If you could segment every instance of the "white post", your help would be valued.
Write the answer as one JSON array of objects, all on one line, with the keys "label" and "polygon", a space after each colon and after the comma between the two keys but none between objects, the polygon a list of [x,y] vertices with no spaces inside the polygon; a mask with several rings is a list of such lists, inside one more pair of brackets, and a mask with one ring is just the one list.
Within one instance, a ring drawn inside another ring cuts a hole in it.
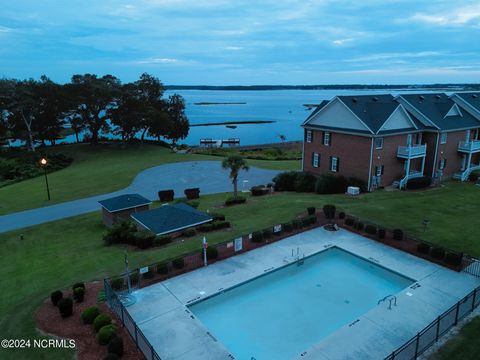
[{"label": "white post", "polygon": [[424,174],[425,160],[425,155],[422,160],[421,172],[423,176]]},{"label": "white post", "polygon": [[131,284],[129,271],[128,260],[128,256],[126,251],[125,253],[125,270],[127,275],[127,279],[128,293],[129,295],[131,292]]},{"label": "white post", "polygon": [[203,254],[204,266],[207,266],[207,250],[208,244],[206,240],[206,238],[204,235],[203,240]]}]

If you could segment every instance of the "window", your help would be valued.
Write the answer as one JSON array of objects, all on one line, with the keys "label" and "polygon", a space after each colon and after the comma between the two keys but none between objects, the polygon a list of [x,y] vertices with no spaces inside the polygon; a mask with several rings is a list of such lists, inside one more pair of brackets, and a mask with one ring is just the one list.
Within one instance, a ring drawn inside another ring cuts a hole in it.
[{"label": "window", "polygon": [[331,133],[329,132],[324,132],[323,135],[323,145],[328,146],[330,146],[331,142]]},{"label": "window", "polygon": [[330,157],[330,171],[334,172],[338,172],[339,170],[339,158],[337,157]]},{"label": "window", "polygon": [[311,143],[313,139],[313,132],[311,130],[307,130],[306,133],[306,141],[307,143]]},{"label": "window", "polygon": [[377,177],[379,177],[383,175],[384,173],[384,165],[379,165],[381,166],[376,166],[375,169],[375,173]]},{"label": "window", "polygon": [[312,165],[313,167],[317,167],[318,168],[320,164],[320,155],[317,153],[312,153]]},{"label": "window", "polygon": [[378,149],[382,149],[383,147],[384,139],[382,138],[376,138],[375,141],[375,148]]},{"label": "window", "polygon": [[447,140],[447,133],[443,132],[445,133],[441,133],[440,137],[441,141],[441,144],[446,144]]},{"label": "window", "polygon": [[412,144],[412,134],[408,134],[407,137],[407,146],[411,146]]},{"label": "window", "polygon": [[447,160],[448,159],[441,159],[439,162],[438,168],[440,169],[438,170],[444,170],[446,166]]}]

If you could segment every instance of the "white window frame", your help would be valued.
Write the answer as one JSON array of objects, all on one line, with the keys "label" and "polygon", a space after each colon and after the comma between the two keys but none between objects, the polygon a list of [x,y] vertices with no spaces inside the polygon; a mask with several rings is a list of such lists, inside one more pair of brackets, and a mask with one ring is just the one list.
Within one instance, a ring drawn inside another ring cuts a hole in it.
[{"label": "white window frame", "polygon": [[413,138],[412,134],[407,134],[407,145],[408,147],[412,146],[413,140]]},{"label": "white window frame", "polygon": [[338,157],[334,157],[332,156],[331,158],[330,171],[335,172],[339,171],[338,170]]},{"label": "white window frame", "polygon": [[447,143],[447,139],[448,137],[446,132],[442,132],[440,135],[440,142],[441,144],[445,144]]},{"label": "white window frame", "polygon": [[314,151],[313,155],[313,159],[312,166],[316,168],[318,168],[320,164],[319,153],[315,153]]},{"label": "white window frame", "polygon": [[[323,132],[323,137],[322,142],[324,146],[330,146],[331,142],[331,133],[329,132]],[[328,141],[325,140],[329,139],[328,140]]]},{"label": "white window frame", "polygon": [[445,158],[441,159],[440,158],[439,166],[438,164],[439,170],[444,170],[446,167],[447,159]]},{"label": "white window frame", "polygon": [[311,143],[312,141],[312,136],[313,138],[312,134],[313,136],[312,130],[307,130],[306,133],[306,141],[307,143]]},{"label": "white window frame", "polygon": [[383,175],[384,171],[384,166],[382,165],[377,165],[376,168],[376,176],[379,177]]},{"label": "white window frame", "polygon": [[[380,138],[375,138],[375,149],[383,149],[384,142],[384,138],[382,137],[378,137]],[[378,141],[380,141],[380,146],[378,145]]]}]

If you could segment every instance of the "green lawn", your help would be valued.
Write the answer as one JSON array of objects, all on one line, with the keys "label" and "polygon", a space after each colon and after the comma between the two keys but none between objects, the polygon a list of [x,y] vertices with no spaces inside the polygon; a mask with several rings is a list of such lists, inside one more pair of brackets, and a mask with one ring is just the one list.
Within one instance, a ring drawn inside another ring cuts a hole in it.
[{"label": "green lawn", "polygon": [[[73,163],[67,168],[48,175],[52,198],[51,202],[46,199],[45,181],[43,176],[27,180],[0,188],[0,215],[14,212],[105,193],[117,190],[126,187],[141,170],[166,163],[199,160],[222,160],[218,157],[196,154],[177,154],[164,147],[149,144],[139,145],[130,145],[126,148],[122,148],[117,144],[93,146],[86,144],[76,144],[51,148],[48,151],[64,153],[74,159]],[[269,169],[290,170],[299,170],[301,165],[300,161],[271,161],[249,160],[250,165]]]},{"label": "green lawn", "polygon": [[[37,334],[34,328],[33,313],[40,303],[54,290],[71,286],[76,281],[102,280],[104,276],[117,274],[122,271],[124,250],[128,252],[132,268],[147,265],[184,252],[201,248],[200,236],[186,242],[163,248],[158,248],[142,251],[120,246],[105,247],[100,237],[104,230],[99,212],[89,214],[23,229],[0,235],[1,253],[0,272],[2,276],[0,302],[0,329],[11,338],[35,338]],[[326,203],[333,203],[349,212],[389,227],[399,227],[429,241],[475,255],[480,257],[480,245],[478,241],[478,215],[480,211],[479,188],[470,184],[451,182],[438,189],[421,192],[376,192],[358,197],[349,197],[342,195],[329,196],[309,194],[285,193],[265,197],[249,198],[248,204],[222,209],[215,208],[226,198],[227,194],[220,194],[202,197],[199,209],[223,212],[233,224],[233,230],[208,234],[209,243],[214,243],[226,240],[247,232],[291,219],[311,205],[320,207]],[[0,350],[0,359],[63,359],[69,356],[63,351],[50,349],[46,351],[20,350],[16,352]],[[423,218],[429,218],[431,222],[426,234],[422,229]],[[20,239],[20,233],[25,237]]]},{"label": "green lawn", "polygon": [[477,340],[480,333],[480,317],[477,317],[463,327],[457,336],[450,340],[436,353],[429,358],[431,360],[463,360],[478,359],[480,356],[480,342]]}]

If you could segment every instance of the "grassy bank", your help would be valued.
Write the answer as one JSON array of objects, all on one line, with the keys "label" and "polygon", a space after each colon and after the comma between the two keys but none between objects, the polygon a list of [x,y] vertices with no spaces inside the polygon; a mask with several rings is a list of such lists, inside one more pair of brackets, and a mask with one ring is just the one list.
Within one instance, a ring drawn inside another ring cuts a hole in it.
[{"label": "grassy bank", "polygon": [[[42,176],[20,182],[0,188],[0,215],[62,202],[105,193],[121,189],[129,185],[136,175],[141,171],[151,167],[167,163],[187,161],[216,160],[220,162],[219,158],[201,154],[183,154],[173,153],[170,149],[150,144],[138,145],[133,145],[123,148],[116,144],[93,146],[86,144],[76,144],[49,148],[49,151],[62,153],[74,159],[72,164],[67,168],[49,174],[48,178],[50,185],[52,200],[47,202],[44,178]],[[249,165],[263,168],[284,170],[299,169],[301,165],[299,161],[278,161],[250,160]]]},{"label": "grassy bank", "polygon": [[[2,258],[9,260],[0,262],[0,272],[2,276],[2,292],[0,296],[0,325],[3,333],[10,338],[33,338],[38,336],[34,328],[33,314],[38,305],[54,290],[71,286],[75,281],[101,279],[107,275],[117,274],[122,271],[124,250],[128,252],[131,268],[143,266],[202,247],[199,235],[187,241],[164,248],[155,248],[144,251],[122,246],[104,247],[101,237],[104,230],[99,212],[80,216],[40,225],[0,235],[2,247]],[[211,244],[233,238],[237,235],[289,220],[309,206],[321,207],[326,203],[332,203],[353,214],[390,227],[399,227],[431,242],[475,255],[480,257],[480,245],[478,241],[478,216],[480,204],[477,200],[480,188],[467,184],[451,182],[440,188],[422,192],[377,192],[357,197],[349,197],[342,195],[327,196],[310,194],[282,193],[267,197],[250,198],[247,204],[222,209],[218,209],[228,194],[220,194],[202,197],[200,201],[200,209],[221,212],[233,223],[233,229],[208,234],[208,239]],[[64,359],[74,354],[59,350],[32,350],[0,351],[0,359]],[[422,221],[425,217],[431,221],[428,230],[423,234]]]}]

